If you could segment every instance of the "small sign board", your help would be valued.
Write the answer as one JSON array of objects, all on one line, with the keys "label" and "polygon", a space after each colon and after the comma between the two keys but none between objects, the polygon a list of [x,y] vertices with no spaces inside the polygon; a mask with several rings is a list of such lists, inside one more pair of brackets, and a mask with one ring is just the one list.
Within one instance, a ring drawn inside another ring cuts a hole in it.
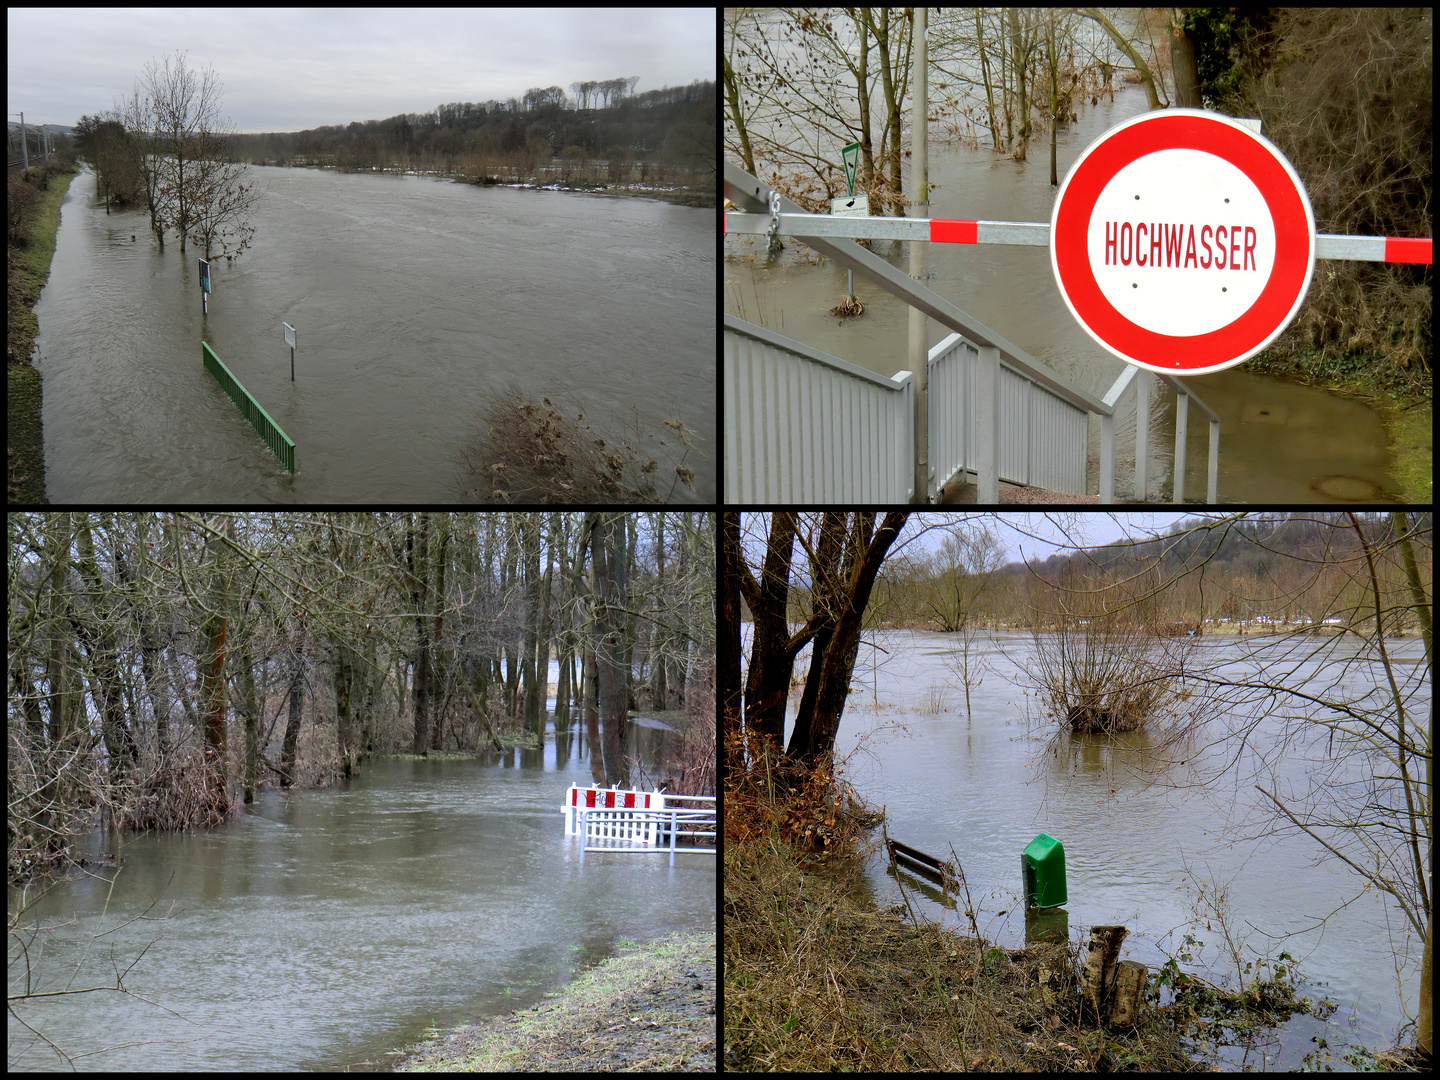
[{"label": "small sign board", "polygon": [[211,292],[211,282],[209,270],[209,262],[202,258],[199,261],[199,268],[200,284],[203,291],[207,293]]},{"label": "small sign board", "polygon": [[860,144],[858,142],[849,144],[842,148],[842,161],[847,181],[847,194],[853,195],[854,191]]},{"label": "small sign board", "polygon": [[862,194],[845,199],[831,199],[832,216],[852,216],[869,217],[868,202],[868,195]]},{"label": "small sign board", "polygon": [[286,342],[292,349],[296,348],[296,329],[288,323],[282,322],[283,333]]}]

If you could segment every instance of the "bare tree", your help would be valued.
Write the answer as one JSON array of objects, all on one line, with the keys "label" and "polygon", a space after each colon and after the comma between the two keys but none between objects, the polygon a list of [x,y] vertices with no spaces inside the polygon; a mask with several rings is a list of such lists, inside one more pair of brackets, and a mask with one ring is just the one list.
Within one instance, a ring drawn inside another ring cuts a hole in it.
[{"label": "bare tree", "polygon": [[217,254],[230,258],[243,252],[249,245],[255,231],[248,218],[263,195],[256,182],[244,183],[250,166],[232,158],[227,151],[224,139],[212,132],[206,132],[196,140],[197,154],[192,164],[190,187],[191,222],[189,232],[190,240],[203,249],[207,259]]},{"label": "bare tree", "polygon": [[164,191],[174,206],[173,226],[180,232],[182,253],[194,219],[197,194],[194,182],[198,159],[204,151],[212,148],[204,137],[206,132],[218,130],[221,89],[212,68],[196,73],[187,66],[184,52],[160,62],[150,61],[142,77],[141,89],[150,103],[155,125],[155,146],[165,162]]}]

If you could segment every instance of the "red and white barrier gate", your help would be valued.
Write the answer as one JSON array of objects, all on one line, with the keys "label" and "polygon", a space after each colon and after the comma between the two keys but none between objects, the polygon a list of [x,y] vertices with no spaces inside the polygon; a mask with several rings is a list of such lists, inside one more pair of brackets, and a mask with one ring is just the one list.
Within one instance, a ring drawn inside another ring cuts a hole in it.
[{"label": "red and white barrier gate", "polygon": [[[638,812],[661,810],[665,804],[665,796],[661,793],[622,789],[610,789],[572,785],[567,792],[562,810],[566,820],[566,835],[574,835],[584,832],[583,817],[588,810],[619,810],[632,809]],[[625,840],[633,843],[654,844],[656,840],[657,822],[654,815],[605,814],[603,830],[606,839]]]}]

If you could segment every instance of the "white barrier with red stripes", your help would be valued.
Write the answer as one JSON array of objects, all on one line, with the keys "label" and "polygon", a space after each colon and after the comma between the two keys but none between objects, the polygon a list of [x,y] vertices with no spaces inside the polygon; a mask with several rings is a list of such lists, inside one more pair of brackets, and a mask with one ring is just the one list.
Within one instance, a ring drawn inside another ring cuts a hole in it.
[{"label": "white barrier with red stripes", "polygon": [[[738,233],[765,234],[773,227],[779,235],[864,239],[917,240],[941,243],[1049,246],[1050,223],[879,217],[863,218],[781,212],[773,214],[729,212],[724,215],[725,231],[734,223]],[[1346,260],[1431,264],[1433,240],[1426,238],[1403,238],[1321,234],[1316,236],[1316,257]]]},{"label": "white barrier with red stripes", "polygon": [[[635,790],[588,787],[584,788],[572,784],[565,797],[562,812],[566,820],[566,835],[575,835],[584,831],[583,819],[587,810],[615,810],[658,811],[665,806],[665,797],[660,791],[648,792]],[[607,814],[605,830],[608,838],[648,844],[655,843],[657,827],[656,821],[645,817],[620,814]]]}]

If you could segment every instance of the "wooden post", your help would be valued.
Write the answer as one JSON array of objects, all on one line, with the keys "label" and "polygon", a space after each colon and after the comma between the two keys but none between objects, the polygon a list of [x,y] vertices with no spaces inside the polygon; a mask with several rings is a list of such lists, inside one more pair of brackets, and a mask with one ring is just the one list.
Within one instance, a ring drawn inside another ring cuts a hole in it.
[{"label": "wooden post", "polygon": [[1137,962],[1127,960],[1118,962],[1116,966],[1114,991],[1110,1019],[1110,1024],[1115,1027],[1132,1027],[1138,1022],[1141,1001],[1148,973],[1146,966]]},{"label": "wooden post", "polygon": [[1085,999],[1097,1015],[1104,1015],[1103,1007],[1112,987],[1120,947],[1129,931],[1123,926],[1096,926],[1091,927],[1091,937],[1082,972],[1082,988]]}]

